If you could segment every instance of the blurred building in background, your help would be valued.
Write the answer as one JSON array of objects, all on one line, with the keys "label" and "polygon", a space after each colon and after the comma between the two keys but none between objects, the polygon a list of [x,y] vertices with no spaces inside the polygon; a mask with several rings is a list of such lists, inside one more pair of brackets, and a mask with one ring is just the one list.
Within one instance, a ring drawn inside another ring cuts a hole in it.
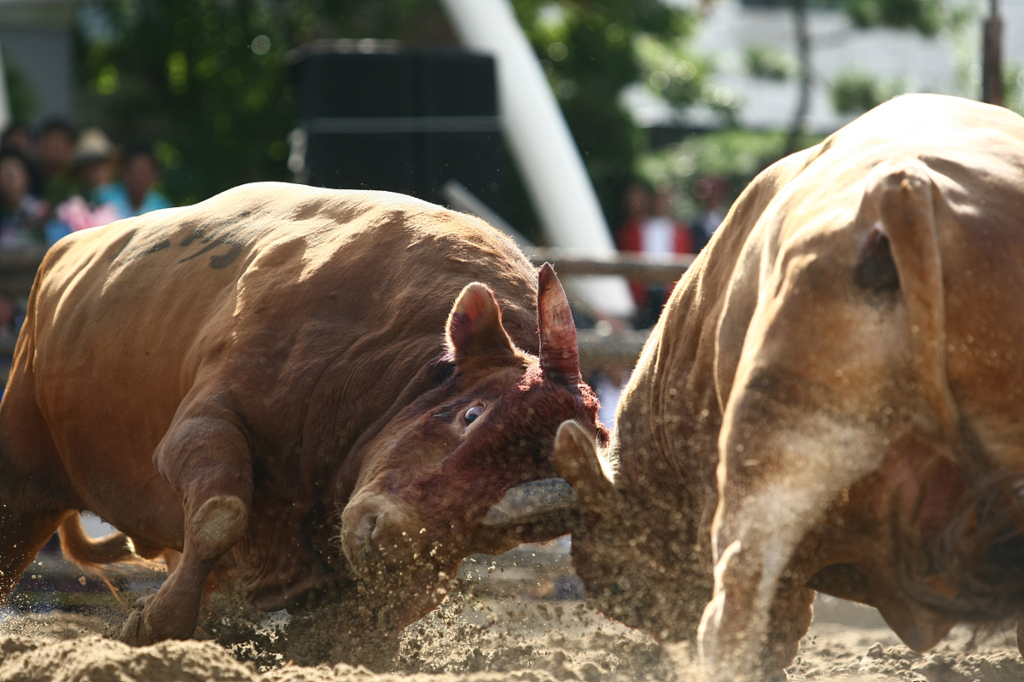
[{"label": "blurred building in background", "polygon": [[[806,126],[808,132],[828,134],[856,117],[861,112],[837,110],[834,94],[856,97],[858,91],[875,90],[872,94],[883,99],[905,92],[933,92],[981,99],[982,20],[989,15],[989,1],[945,2],[950,9],[962,9],[967,17],[958,29],[943,28],[932,38],[908,29],[877,28],[859,29],[837,1],[808,2],[807,19],[810,42],[813,84]],[[740,127],[757,130],[786,129],[792,122],[798,95],[796,33],[791,0],[718,0],[703,5],[705,18],[697,27],[695,49],[711,57],[715,65],[714,86],[705,88],[703,104],[678,112],[641,83],[627,89],[622,96],[639,124],[648,128],[664,127],[697,130],[721,126],[721,118],[710,105],[723,100],[736,101],[735,121]],[[1019,92],[1024,85],[1024,0],[1000,0],[1004,72]],[[698,0],[665,0],[669,4],[696,8]]]},{"label": "blurred building in background", "polygon": [[[286,5],[323,10],[314,0],[264,4],[254,0],[226,0],[217,3],[105,2],[78,0],[0,0],[0,42],[11,99],[34,99],[38,106],[17,108],[33,124],[58,114],[79,125],[103,125],[115,138],[152,140],[170,198],[188,204],[243,181],[297,177],[328,186],[372,186],[407,192],[444,204],[437,187],[454,178],[528,237],[543,244],[543,217],[516,151],[496,129],[506,119],[522,121],[530,116],[502,116],[500,65],[493,50],[458,51],[459,37],[443,8],[456,0],[411,2],[359,0],[338,5],[338,17],[311,22],[311,28],[283,30]],[[511,0],[536,58],[570,126],[609,224],[619,224],[622,191],[636,177],[673,188],[678,217],[694,221],[700,212],[695,192],[700,179],[713,175],[727,182],[727,204],[756,173],[786,153],[816,142],[876,103],[901,92],[928,91],[980,98],[982,23],[990,11],[990,0],[941,0],[937,3],[895,0],[642,0],[607,2],[603,18],[566,3]],[[1006,105],[1019,111],[1024,105],[1024,0],[1000,0]],[[959,25],[944,22],[930,38],[910,29],[857,28],[848,10],[861,4],[883,9],[932,7],[963,17]],[[801,86],[794,7],[805,4],[812,80],[805,115],[798,117]],[[686,9],[659,27],[628,23],[652,4]],[[355,9],[364,5],[377,7],[366,16],[390,14],[394,32],[384,21],[363,25]],[[323,36],[348,35],[347,45],[329,40],[327,48],[292,49]],[[380,77],[347,68],[361,62],[379,61]],[[667,34],[653,52],[640,49],[658,29]],[[292,52],[291,88],[286,87],[284,54]],[[412,15],[431,30],[419,32],[402,21]],[[272,7],[275,24],[252,23]],[[303,85],[327,77],[335,87]],[[404,46],[377,38],[401,36]],[[324,171],[326,157],[342,160]],[[547,148],[529,158],[552,156]],[[137,56],[152,44],[146,61]],[[578,218],[553,221],[576,225]]]},{"label": "blurred building in background", "polygon": [[[790,124],[797,96],[795,27],[791,0],[717,0],[711,4],[695,0],[664,0],[666,4],[697,10],[704,16],[697,29],[695,48],[715,62],[714,84],[701,93],[707,106],[696,105],[679,112],[657,96],[657,83],[635,84],[624,91],[621,97],[641,127],[681,127],[696,130],[722,125],[712,105],[725,101],[736,102],[736,122],[742,127],[761,130],[783,128]],[[825,0],[808,2],[808,25],[812,51],[814,84],[806,129],[827,134],[855,117],[855,113],[837,111],[832,95],[838,86],[855,87],[872,79],[880,94],[928,90],[978,99],[981,85],[981,20],[988,15],[989,1],[945,2],[948,7],[961,9],[967,18],[958,30],[942,30],[934,37],[925,37],[913,31],[881,28],[858,30],[837,2]],[[55,115],[74,117],[74,27],[77,0],[0,0],[0,43],[9,77],[24,80],[39,99],[38,118]],[[1024,89],[1024,0],[1001,0],[1004,71],[1020,91]]]},{"label": "blurred building in background", "polygon": [[[73,0],[0,0],[0,49],[8,82],[8,98],[32,97],[41,118],[56,116],[70,118],[74,112],[74,25],[77,2]],[[5,125],[4,112],[0,111],[0,129]]]}]

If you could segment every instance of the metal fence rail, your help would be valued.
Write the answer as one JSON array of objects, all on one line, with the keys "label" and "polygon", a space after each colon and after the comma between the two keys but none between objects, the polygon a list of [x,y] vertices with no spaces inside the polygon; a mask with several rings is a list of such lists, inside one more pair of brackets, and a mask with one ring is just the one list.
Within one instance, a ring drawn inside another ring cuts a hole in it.
[{"label": "metal fence rail", "polygon": [[619,332],[604,334],[592,329],[578,330],[578,339],[581,368],[584,374],[609,364],[621,364],[632,366],[636,361],[649,335],[649,330],[626,330]]},{"label": "metal fence rail", "polygon": [[37,248],[13,249],[0,249],[0,293],[13,300],[27,298],[36,272],[47,250],[41,246]]},{"label": "metal fence rail", "polygon": [[677,281],[692,264],[697,255],[691,254],[684,254],[672,256],[625,252],[618,252],[607,254],[594,254],[576,250],[555,248],[528,248],[523,251],[538,266],[546,262],[552,263],[559,275],[617,275],[629,278],[659,283],[669,283]]}]

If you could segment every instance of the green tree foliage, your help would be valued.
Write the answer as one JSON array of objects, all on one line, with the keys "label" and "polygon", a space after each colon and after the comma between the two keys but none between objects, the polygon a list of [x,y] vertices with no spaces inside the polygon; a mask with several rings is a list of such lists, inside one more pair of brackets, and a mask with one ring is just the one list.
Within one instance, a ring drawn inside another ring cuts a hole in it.
[{"label": "green tree foliage", "polygon": [[1024,68],[1019,64],[1012,63],[1004,65],[1002,74],[1003,78],[1003,90],[1005,94],[1004,106],[1019,114],[1024,114]]},{"label": "green tree foliage", "polygon": [[761,45],[754,45],[747,48],[745,58],[747,72],[754,77],[769,80],[784,81],[790,78],[796,71],[796,64],[788,53],[773,47]]},{"label": "green tree foliage", "polygon": [[839,113],[859,115],[892,98],[907,91],[905,83],[901,79],[889,80],[883,80],[851,69],[841,74],[830,86],[830,94],[834,109]]},{"label": "green tree foliage", "polygon": [[844,9],[855,25],[861,28],[868,28],[880,26],[916,30],[926,36],[934,36],[947,22],[942,0],[845,0]]},{"label": "green tree foliage", "polygon": [[[786,142],[787,133],[780,131],[771,132],[747,130],[734,127],[686,137],[682,140],[664,148],[644,155],[639,164],[641,175],[653,184],[671,186],[674,192],[674,208],[679,215],[688,220],[700,216],[701,208],[696,200],[696,185],[703,177],[716,177],[727,181],[729,204],[757,174],[779,159],[779,151]],[[822,141],[822,135],[802,135],[798,140],[798,148],[806,148]]]},{"label": "green tree foliage", "polygon": [[520,20],[546,70],[586,164],[609,222],[615,226],[621,217],[621,196],[635,169],[639,155],[647,148],[646,139],[617,100],[624,86],[641,81],[675,104],[684,105],[699,99],[708,66],[686,54],[686,40],[693,34],[693,16],[670,8],[658,0],[512,0]]},{"label": "green tree foliage", "polygon": [[82,121],[102,124],[121,141],[153,141],[156,154],[165,167],[165,181],[174,199],[188,204],[245,180],[284,178],[287,149],[285,137],[294,120],[294,98],[286,86],[285,55],[294,38],[309,30],[309,18],[293,3],[220,2],[216,0],[89,0],[80,8],[81,49],[80,72]]},{"label": "green tree foliage", "polygon": [[3,76],[6,80],[11,117],[13,121],[21,122],[31,120],[38,112],[40,108],[40,96],[20,67],[5,52],[3,56]]},{"label": "green tree foliage", "polygon": [[[456,39],[437,0],[84,0],[79,9],[83,122],[104,124],[122,142],[136,139],[156,141],[156,152],[165,166],[168,191],[180,202],[196,201],[245,180],[285,178],[286,135],[296,122],[295,96],[287,83],[287,51],[316,38],[396,39],[409,46],[456,45]],[[656,0],[513,0],[514,8],[547,72],[610,220],[616,219],[622,189],[645,142],[617,100],[622,88],[633,81],[653,79],[674,102],[685,103],[699,96],[706,66],[685,59],[682,40],[692,32],[691,17]],[[676,59],[665,70],[637,56],[639,44],[665,47],[667,59]]]},{"label": "green tree foliage", "polygon": [[318,0],[85,0],[79,9],[81,121],[103,125],[122,141],[151,141],[165,170],[165,183],[174,200],[188,204],[245,181],[289,178],[285,163],[288,151],[287,134],[298,123],[295,96],[288,81],[287,53],[295,47],[319,38],[401,38],[412,44],[453,40],[436,3],[419,0],[360,1]]}]

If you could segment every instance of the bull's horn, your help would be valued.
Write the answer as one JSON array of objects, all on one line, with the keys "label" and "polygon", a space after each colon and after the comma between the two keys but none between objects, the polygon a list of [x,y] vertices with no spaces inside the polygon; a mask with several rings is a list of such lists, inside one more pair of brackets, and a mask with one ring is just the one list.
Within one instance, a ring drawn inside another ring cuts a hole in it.
[{"label": "bull's horn", "polygon": [[503,497],[489,509],[482,521],[482,525],[492,527],[504,527],[550,521],[561,521],[578,509],[579,498],[574,488],[561,478],[552,478],[523,483],[507,490]]},{"label": "bull's horn", "polygon": [[563,289],[550,263],[544,263],[539,272],[538,299],[538,322],[540,337],[540,366],[544,375],[556,383],[577,393],[580,376],[578,346],[576,330],[569,304]]}]

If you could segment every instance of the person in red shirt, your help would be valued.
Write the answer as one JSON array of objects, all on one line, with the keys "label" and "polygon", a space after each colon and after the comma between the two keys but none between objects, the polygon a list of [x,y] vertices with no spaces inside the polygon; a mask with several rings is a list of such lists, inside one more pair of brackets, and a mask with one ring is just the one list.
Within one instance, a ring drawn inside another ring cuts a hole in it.
[{"label": "person in red shirt", "polygon": [[[651,195],[642,184],[634,183],[626,190],[627,218],[617,233],[616,242],[619,250],[652,254],[672,254],[693,253],[694,247],[692,232],[687,225],[673,216],[671,208],[671,193],[668,187],[660,187]],[[656,321],[666,300],[671,293],[673,286],[633,280],[630,284],[638,308],[637,327],[650,326]],[[649,196],[649,212],[645,209],[644,192]]]},{"label": "person in red shirt", "polygon": [[727,210],[725,203],[728,188],[725,178],[709,176],[700,179],[695,185],[695,195],[702,207],[701,214],[691,226],[694,238],[694,252],[699,252],[710,240],[714,233],[723,221]]}]

